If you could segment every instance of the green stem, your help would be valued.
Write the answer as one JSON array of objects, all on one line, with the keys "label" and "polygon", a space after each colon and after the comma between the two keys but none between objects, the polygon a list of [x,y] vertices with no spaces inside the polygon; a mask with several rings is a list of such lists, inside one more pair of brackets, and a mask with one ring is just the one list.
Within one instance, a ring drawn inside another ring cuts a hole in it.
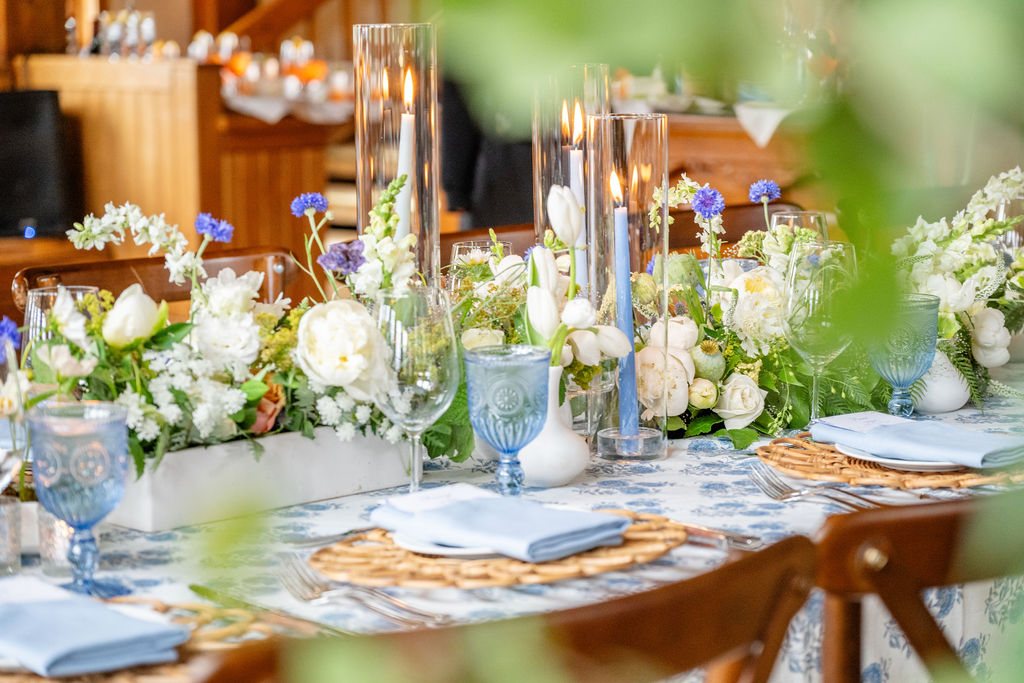
[{"label": "green stem", "polygon": [[141,394],[143,390],[142,387],[142,382],[140,374],[140,371],[135,354],[131,352],[130,359],[135,381],[135,387],[136,393]]},{"label": "green stem", "polygon": [[761,201],[763,205],[765,221],[766,226],[766,230],[770,230],[770,221],[768,211],[768,200],[766,196],[762,196],[762,200]]},{"label": "green stem", "polygon": [[306,272],[309,273],[321,296],[323,302],[327,302],[327,295],[313,269],[312,250],[312,240],[304,237],[304,241],[307,263],[307,267]]},{"label": "green stem", "polygon": [[[191,295],[193,299],[198,298],[205,304],[207,300],[198,283],[198,272],[202,255],[208,245],[212,240],[211,235],[205,235],[199,247],[196,252],[194,261],[190,269]],[[194,308],[190,308],[189,323],[193,322]]]},{"label": "green stem", "polygon": [[551,367],[561,366],[561,358],[566,338],[569,334],[570,330],[568,326],[563,323],[560,324],[551,340],[548,342],[551,349]]},{"label": "green stem", "polygon": [[576,270],[575,247],[574,245],[569,245],[568,252],[570,258],[569,285],[567,293],[567,298],[570,300],[574,299],[578,291],[576,283]]},{"label": "green stem", "polygon": [[[319,232],[325,224],[327,220],[326,216],[318,223],[314,223],[313,216],[307,212],[313,238],[316,242],[322,256],[327,252],[326,248],[321,239]],[[336,298],[339,298],[339,292],[335,278],[328,272],[328,278]],[[307,250],[311,259],[311,250]],[[310,268],[312,268],[312,264],[310,260]],[[320,292],[324,294],[322,287]]]}]

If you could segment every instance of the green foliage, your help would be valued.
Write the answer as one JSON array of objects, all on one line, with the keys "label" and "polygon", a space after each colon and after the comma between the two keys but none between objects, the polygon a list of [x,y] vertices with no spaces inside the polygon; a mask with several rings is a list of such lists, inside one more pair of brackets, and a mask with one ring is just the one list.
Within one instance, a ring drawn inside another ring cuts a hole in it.
[{"label": "green foliage", "polygon": [[756,430],[749,428],[743,428],[741,429],[722,429],[714,433],[714,436],[729,438],[733,446],[737,450],[746,450],[753,443],[757,440],[760,436]]},{"label": "green foliage", "polygon": [[463,376],[451,405],[436,423],[423,433],[422,440],[430,459],[446,455],[455,462],[462,462],[471,456],[475,445],[473,431],[470,423],[466,384]]}]

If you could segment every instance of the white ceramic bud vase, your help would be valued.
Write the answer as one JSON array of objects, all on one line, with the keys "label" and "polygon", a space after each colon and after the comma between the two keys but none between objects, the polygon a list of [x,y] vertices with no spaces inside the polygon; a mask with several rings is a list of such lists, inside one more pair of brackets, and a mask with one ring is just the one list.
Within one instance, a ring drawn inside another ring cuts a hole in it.
[{"label": "white ceramic bud vase", "polygon": [[969,387],[966,380],[952,364],[942,351],[936,350],[934,356],[933,363],[922,379],[924,383],[924,390],[915,404],[916,411],[925,414],[934,414],[954,411],[963,407],[968,401],[970,397]]},{"label": "white ceramic bud vase", "polygon": [[590,449],[585,439],[572,430],[570,425],[571,413],[567,419],[568,406],[559,406],[559,387],[562,371],[561,367],[549,367],[547,414],[545,425],[537,437],[520,450],[518,457],[524,472],[524,482],[527,486],[556,487],[569,483],[585,470],[590,460]]}]

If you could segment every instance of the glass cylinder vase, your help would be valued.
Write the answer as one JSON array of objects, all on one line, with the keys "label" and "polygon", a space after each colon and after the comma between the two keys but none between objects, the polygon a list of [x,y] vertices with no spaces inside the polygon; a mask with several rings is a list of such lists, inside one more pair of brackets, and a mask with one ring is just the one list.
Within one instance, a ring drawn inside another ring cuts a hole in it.
[{"label": "glass cylinder vase", "polygon": [[[655,114],[633,115],[610,114],[588,117],[588,189],[587,214],[592,243],[592,301],[599,312],[599,324],[615,325],[630,339],[637,350],[618,360],[615,400],[609,402],[602,428],[597,431],[597,456],[608,459],[651,460],[667,455],[665,420],[678,402],[685,411],[688,397],[669,390],[673,386],[674,350],[668,346],[667,283],[657,281],[649,265],[657,255],[664,259],[668,252],[667,207],[667,117]],[[666,269],[659,269],[663,280]]]},{"label": "glass cylinder vase", "polygon": [[357,164],[357,208],[359,233],[364,232],[369,224],[369,214],[391,182],[403,174],[408,178],[394,201],[399,218],[394,237],[396,241],[408,234],[415,234],[418,269],[429,282],[439,282],[439,140],[438,133],[436,45],[434,27],[429,24],[358,24],[353,27],[353,43],[355,87],[355,129]]}]

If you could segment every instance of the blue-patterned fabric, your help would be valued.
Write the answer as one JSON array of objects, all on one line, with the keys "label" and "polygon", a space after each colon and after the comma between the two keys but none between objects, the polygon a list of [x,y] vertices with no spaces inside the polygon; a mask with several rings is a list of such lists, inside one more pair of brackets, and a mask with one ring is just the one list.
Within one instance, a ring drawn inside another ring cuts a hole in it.
[{"label": "blue-patterned fabric", "polygon": [[[138,594],[170,601],[196,601],[186,585],[196,581],[228,590],[260,603],[283,608],[350,630],[370,632],[393,629],[394,625],[352,603],[312,606],[296,601],[282,590],[274,576],[276,551],[288,549],[286,538],[324,534],[366,525],[370,509],[402,489],[392,489],[288,508],[269,513],[246,545],[224,548],[225,525],[209,524],[149,535],[108,525],[100,527],[100,576],[123,580]],[[623,463],[596,460],[576,483],[557,489],[526,488],[523,495],[539,501],[591,508],[623,508],[665,515],[677,520],[762,535],[769,543],[793,534],[813,535],[827,515],[840,510],[812,502],[777,502],[764,496],[748,478],[753,450],[735,452],[726,439],[698,438],[673,442],[670,457],[659,462]],[[683,578],[722,562],[721,551],[684,545],[660,560],[640,568],[540,586],[477,590],[396,591],[410,602],[466,620],[482,620],[569,607]],[[927,600],[973,673],[985,678],[1010,633],[1020,638],[1024,624],[1024,578],[1009,578],[991,582],[928,591]],[[863,680],[868,682],[926,680],[925,674],[902,634],[879,603],[870,599],[865,604]],[[816,592],[792,623],[772,680],[821,682],[822,597]],[[993,397],[981,412],[972,406],[948,415],[923,417],[986,431],[1024,433],[1024,401]],[[464,481],[493,488],[493,462],[472,461],[458,464],[427,462],[424,487]],[[1024,383],[1024,364],[1013,364],[994,373],[1000,379],[1020,389]],[[887,492],[892,502],[917,502],[908,492]],[[38,561],[26,556],[27,572],[39,574]],[[880,489],[860,489],[878,496]]]}]

